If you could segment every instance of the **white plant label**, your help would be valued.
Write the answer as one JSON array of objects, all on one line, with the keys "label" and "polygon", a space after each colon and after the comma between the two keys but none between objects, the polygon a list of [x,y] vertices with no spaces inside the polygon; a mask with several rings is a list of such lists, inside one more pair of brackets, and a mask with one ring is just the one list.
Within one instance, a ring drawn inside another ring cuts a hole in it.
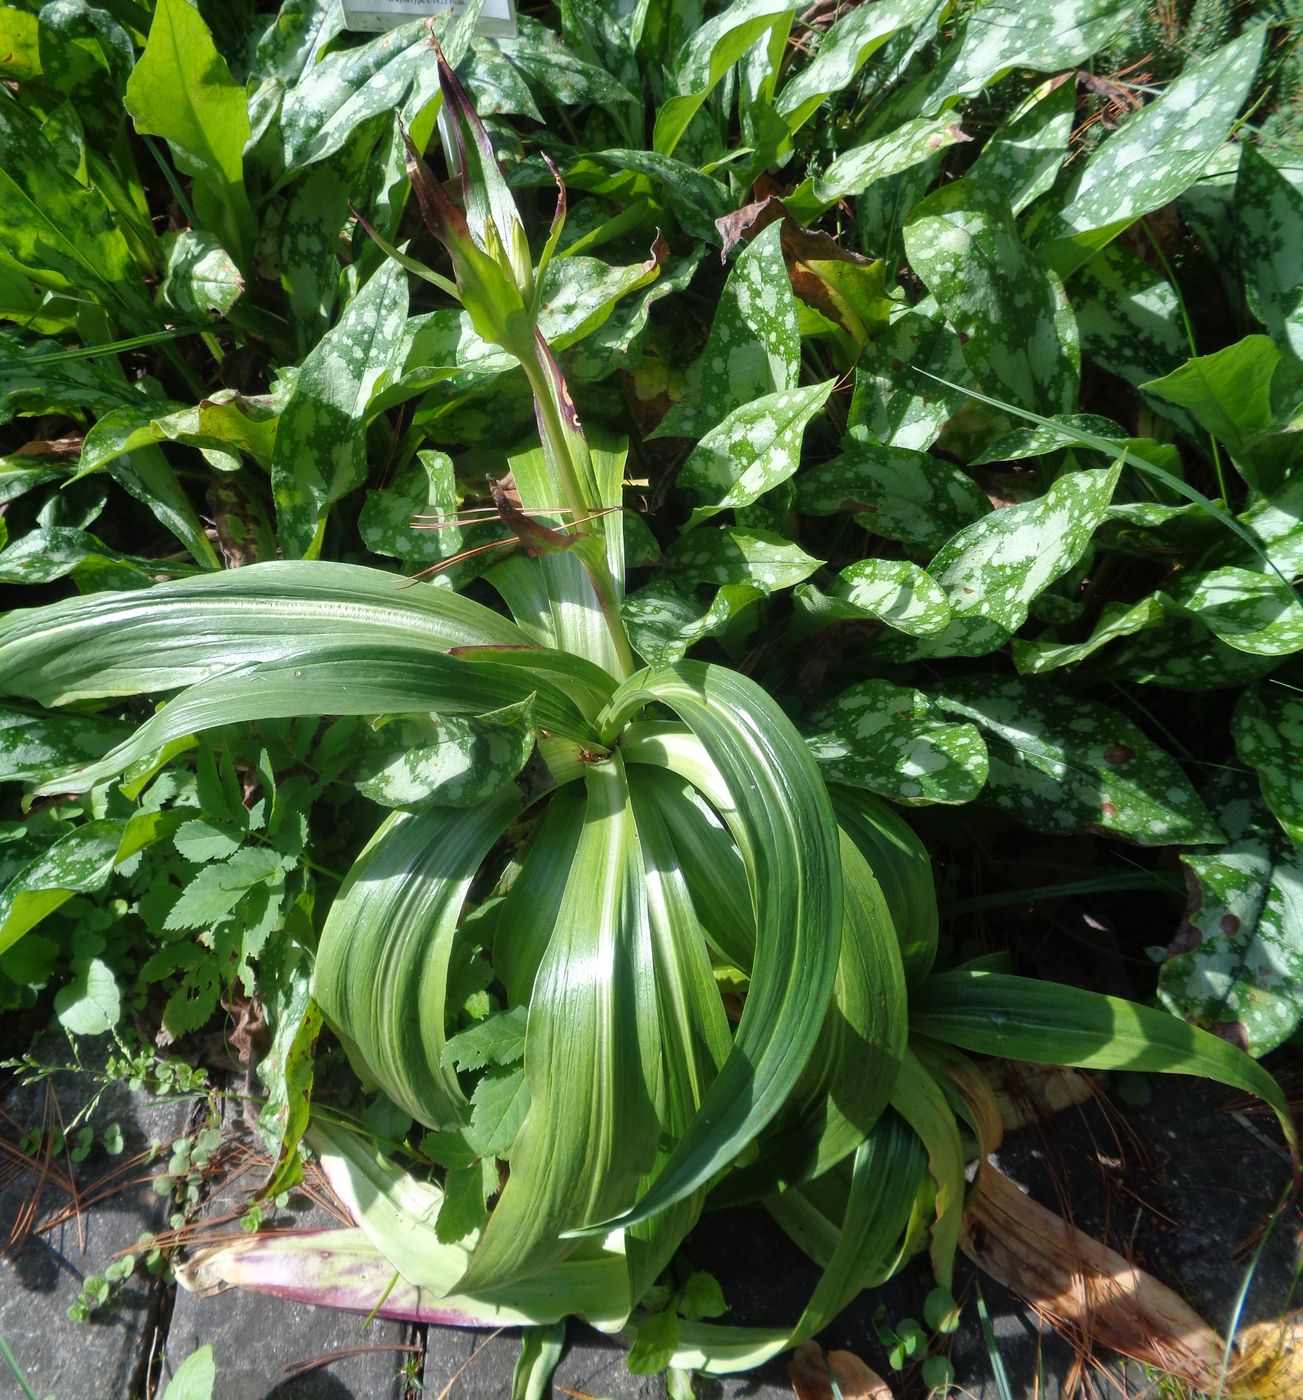
[{"label": "white plant label", "polygon": [[[342,0],[347,28],[357,31],[377,32],[394,28],[413,19],[437,15],[459,14],[466,9],[467,0]],[[515,0],[485,0],[476,29],[478,34],[490,37],[515,37],[516,31]]]}]

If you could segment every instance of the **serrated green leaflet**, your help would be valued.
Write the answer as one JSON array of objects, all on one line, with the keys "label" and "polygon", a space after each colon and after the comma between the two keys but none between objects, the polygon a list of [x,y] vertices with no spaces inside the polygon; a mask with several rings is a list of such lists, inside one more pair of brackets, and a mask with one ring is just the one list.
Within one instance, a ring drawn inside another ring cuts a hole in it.
[{"label": "serrated green leaflet", "polygon": [[228,253],[241,267],[249,266],[256,221],[244,185],[242,153],[251,131],[244,89],[234,81],[200,13],[186,0],[158,0],[146,45],[127,86],[126,103],[139,133],[165,137],[181,170],[194,177],[193,194],[196,213],[205,226],[214,230]]},{"label": "serrated green leaflet", "polygon": [[796,306],[781,245],[781,224],[774,224],[762,231],[738,256],[718,304],[702,359],[700,392],[672,407],[655,432],[657,436],[696,436],[720,423],[726,415],[760,397],[796,388],[801,350]]},{"label": "serrated green leaflet", "polygon": [[904,226],[905,247],[911,262],[962,339],[964,355],[970,366],[995,376],[1018,404],[1047,413],[1066,411],[1076,403],[1080,361],[1075,320],[1058,279],[1043,268],[1018,238],[1008,200],[1002,191],[972,178],[947,184],[916,206]]},{"label": "serrated green leaflet", "polygon": [[1253,1094],[1274,1108],[1292,1153],[1296,1153],[1297,1138],[1283,1094],[1273,1078],[1237,1047],[1164,1013],[1129,1002],[1067,986],[995,973],[958,971],[932,977],[911,1005],[912,1030],[977,1053],[1043,1063],[1095,1068],[1199,1075]]},{"label": "serrated green leaflet", "polygon": [[1263,49],[1265,28],[1253,25],[1232,42],[1188,66],[1177,80],[1094,152],[1072,184],[1061,209],[1038,230],[1045,261],[1065,276],[1139,217],[1169,202],[1195,181],[1229,133],[1245,99]]},{"label": "serrated green leaflet", "polygon": [[681,483],[706,501],[694,509],[690,527],[725,510],[747,505],[792,476],[798,468],[802,441],[807,424],[827,400],[835,381],[829,381],[770,394],[736,409],[701,439],[686,461],[680,475]]},{"label": "serrated green leaflet", "polygon": [[985,795],[1038,831],[1065,832],[1092,827],[1123,836],[1142,845],[1221,841],[1221,834],[1176,762],[1123,715],[1104,705],[1053,690],[1049,687],[995,676],[955,680],[930,698],[942,711],[975,724],[986,736],[991,765]]},{"label": "serrated green leaflet", "polygon": [[798,503],[802,511],[818,515],[851,511],[857,523],[871,533],[899,541],[914,549],[935,553],[947,540],[990,510],[989,500],[971,477],[952,465],[925,453],[883,445],[865,437],[850,441],[840,456],[801,473],[797,483]]},{"label": "serrated green leaflet", "polygon": [[1190,891],[1185,919],[1167,951],[1159,979],[1159,998],[1174,1013],[1192,1019],[1259,1057],[1279,1045],[1297,1029],[1301,1014],[1296,989],[1303,966],[1303,856],[1293,841],[1285,837],[1259,801],[1251,781],[1238,775],[1225,787],[1217,815],[1230,840],[1216,852],[1183,855]]},{"label": "serrated green leaflet", "polygon": [[342,318],[305,360],[280,418],[271,465],[280,540],[287,554],[309,558],[319,550],[321,533],[329,506],[362,483],[366,471],[365,410],[373,392],[395,368],[407,306],[407,287],[400,267],[386,262],[350,303]]},{"label": "serrated green leaflet", "polygon": [[1232,722],[1232,732],[1239,757],[1257,771],[1264,799],[1291,840],[1303,845],[1303,696],[1284,685],[1265,682],[1247,690],[1237,706]]},{"label": "serrated green leaflet", "polygon": [[976,798],[986,782],[988,766],[986,744],[973,724],[950,722],[919,692],[882,681],[860,682],[820,709],[812,718],[817,731],[808,738],[809,747],[828,781],[862,787],[907,804],[964,803]]},{"label": "serrated green leaflet", "polygon": [[1002,645],[1026,620],[1031,603],[1046,587],[1075,564],[1085,551],[1110,502],[1121,469],[1116,467],[1103,471],[1083,471],[1060,477],[1042,497],[996,511],[964,529],[946,544],[928,566],[928,572],[947,593],[954,619],[945,631],[917,644],[927,656],[983,655]]}]

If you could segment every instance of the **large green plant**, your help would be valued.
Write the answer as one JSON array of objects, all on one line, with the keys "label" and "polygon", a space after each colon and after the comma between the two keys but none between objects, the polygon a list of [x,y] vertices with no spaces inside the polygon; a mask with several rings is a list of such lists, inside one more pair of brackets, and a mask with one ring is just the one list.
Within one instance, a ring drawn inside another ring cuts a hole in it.
[{"label": "large green plant", "polygon": [[[1277,1085],[1240,1050],[1163,1014],[1087,993],[967,968],[935,974],[937,916],[926,855],[903,822],[862,789],[827,785],[804,737],[758,684],[721,664],[674,660],[639,668],[623,615],[622,445],[590,446],[539,322],[541,277],[560,231],[560,209],[537,265],[478,118],[448,67],[438,68],[463,192],[454,205],[408,143],[409,173],[429,222],[450,253],[455,284],[401,254],[402,264],[456,292],[478,334],[521,362],[534,399],[541,447],[515,456],[493,494],[517,551],[487,572],[513,619],[435,583],[402,588],[389,573],[321,561],[274,562],[12,613],[0,626],[0,682],[7,693],[49,706],[176,692],[105,755],[45,779],[37,793],[97,789],[128,772],[137,786],[180,744],[221,727],[320,714],[449,727],[469,759],[454,787],[430,789],[427,745],[398,755],[385,780],[408,791],[353,865],[321,928],[311,992],[278,1027],[276,1097],[266,1121],[280,1143],[282,1181],[304,1131],[312,1043],[323,1019],[340,1038],[360,1076],[428,1129],[422,1149],[443,1171],[442,1186],[418,1182],[323,1119],[312,1129],[371,1242],[341,1241],[356,1261],[379,1248],[404,1278],[461,1317],[544,1322],[575,1311],[610,1329],[625,1326],[708,1201],[761,1200],[829,1272],[797,1328],[766,1337],[687,1327],[672,1355],[723,1370],[749,1364],[819,1327],[863,1285],[886,1276],[927,1239],[938,1278],[948,1284],[963,1205],[963,1150],[949,1095],[956,1048],[1046,1062],[1200,1073],[1267,1098],[1293,1136]],[[0,946],[9,947],[68,893],[44,870],[11,883],[0,911]],[[776,439],[819,398],[790,386],[750,405],[748,433]],[[154,820],[101,857],[120,862],[172,829]]]}]

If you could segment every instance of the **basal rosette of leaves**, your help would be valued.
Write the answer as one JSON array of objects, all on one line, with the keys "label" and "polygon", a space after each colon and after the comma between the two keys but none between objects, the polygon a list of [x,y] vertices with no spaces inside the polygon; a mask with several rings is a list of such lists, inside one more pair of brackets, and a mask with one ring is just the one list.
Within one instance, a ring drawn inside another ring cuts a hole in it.
[{"label": "basal rosette of leaves", "polygon": [[[46,803],[6,824],[0,965],[15,1003],[62,976],[56,1011],[72,1031],[97,1034],[148,1008],[123,985],[162,985],[165,1032],[184,1035],[233,995],[259,995],[272,1024],[265,1126],[283,1185],[310,1141],[359,1224],[319,1245],[340,1270],[306,1281],[294,1249],[257,1241],[239,1282],[454,1324],[549,1324],[570,1312],[635,1335],[634,1364],[741,1369],[801,1340],[923,1248],[947,1288],[965,1200],[965,1138],[985,1109],[974,1055],[1203,1075],[1264,1097],[1293,1136],[1279,1088],[1240,1048],[1162,1011],[961,961],[941,934],[929,854],[894,807],[993,805],[1030,830],[1184,849],[1202,892],[1161,971],[1164,1003],[1261,1053],[1294,1031],[1294,708],[1298,359],[1297,171],[1255,148],[1241,124],[1269,38],[1256,26],[1187,65],[1081,159],[1071,159],[1078,72],[1131,22],[1127,5],[940,7],[882,0],[809,30],[788,2],[563,6],[559,32],[527,14],[514,40],[475,39],[476,5],[432,35],[420,21],[360,42],[332,3],[288,2],[253,42],[186,0],[90,8],[63,1],[0,6],[1,411],[0,572],[16,606],[0,624],[1,773]],[[802,1318],[766,1336],[711,1323],[717,1300],[657,1282],[703,1208],[759,1200],[826,1271]],[[1161,244],[1147,257],[1143,220],[1176,201],[1210,247],[1241,256],[1243,335],[1220,347],[1191,344]],[[1230,811],[1127,691],[1243,690],[1231,727],[1237,760],[1261,777]],[[396,1133],[357,1137],[313,1097],[313,1048],[326,1023]],[[445,186],[423,161],[440,125],[452,179]],[[1083,366],[1110,386],[1117,419],[1083,388]],[[968,117],[976,100],[997,104],[993,131]],[[401,587],[392,561],[435,578]]]}]

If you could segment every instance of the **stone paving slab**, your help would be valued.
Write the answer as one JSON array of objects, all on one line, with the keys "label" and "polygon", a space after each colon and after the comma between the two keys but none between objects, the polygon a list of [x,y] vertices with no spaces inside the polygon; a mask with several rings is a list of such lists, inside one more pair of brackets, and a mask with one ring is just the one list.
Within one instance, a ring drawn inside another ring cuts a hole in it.
[{"label": "stone paving slab", "polygon": [[[198,1346],[212,1344],[217,1365],[213,1400],[403,1400],[408,1390],[402,1373],[416,1343],[415,1328],[379,1318],[366,1327],[362,1316],[267,1297],[235,1288],[204,1298],[178,1288],[169,1321],[162,1369],[165,1380]],[[227,1173],[209,1191],[200,1213],[199,1226],[241,1214],[260,1183],[260,1169]],[[319,1205],[298,1197],[273,1222],[282,1228],[308,1229],[336,1227],[340,1222]],[[248,1133],[236,1104],[229,1100],[224,1104],[226,1141],[238,1140]],[[312,1362],[326,1358],[329,1364],[312,1366]]]},{"label": "stone paving slab", "polygon": [[[99,1143],[79,1165],[56,1158],[43,1185],[39,1163],[22,1157],[15,1148],[23,1133],[50,1121],[55,1100],[67,1122],[98,1086],[88,1076],[59,1073],[45,1083],[0,1086],[0,1139],[6,1144],[0,1167],[0,1246],[5,1247],[16,1224],[29,1213],[36,1227],[72,1204],[71,1183],[84,1201],[107,1189],[105,1198],[52,1229],[28,1233],[0,1259],[0,1331],[36,1394],[63,1400],[124,1400],[140,1393],[164,1286],[140,1269],[127,1281],[104,1316],[83,1324],[66,1316],[88,1274],[102,1274],[115,1255],[134,1246],[142,1234],[166,1228],[168,1207],[147,1181],[156,1168],[142,1167],[122,1172],[121,1168],[154,1140],[167,1143],[186,1130],[188,1104],[155,1102],[119,1083],[107,1086],[92,1121],[99,1130],[116,1121],[121,1127],[125,1150],[114,1158]],[[66,1043],[48,1040],[43,1048],[50,1063],[66,1057]],[[0,1375],[0,1394],[19,1393],[8,1371]]]}]

